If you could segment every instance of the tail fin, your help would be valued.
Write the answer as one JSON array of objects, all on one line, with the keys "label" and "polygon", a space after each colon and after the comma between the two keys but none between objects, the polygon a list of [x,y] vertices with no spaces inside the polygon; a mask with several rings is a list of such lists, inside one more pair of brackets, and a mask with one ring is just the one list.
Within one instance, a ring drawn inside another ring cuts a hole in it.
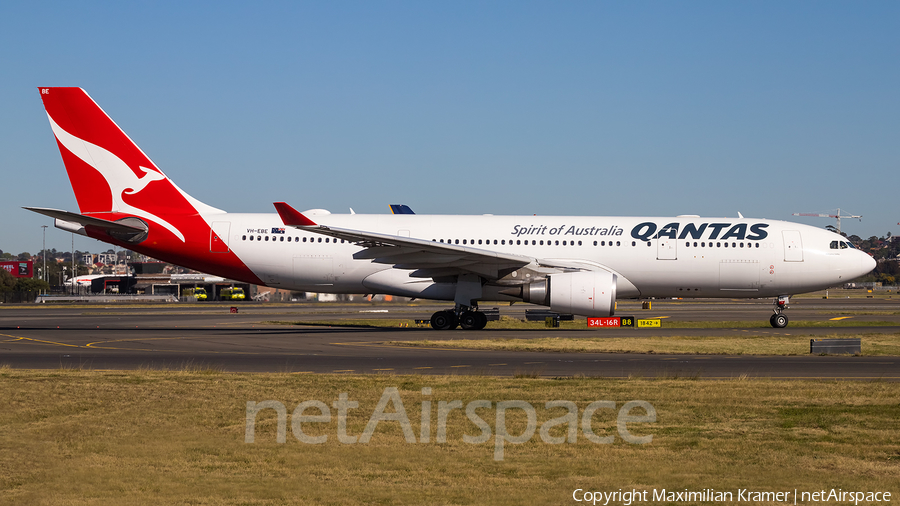
[{"label": "tail fin", "polygon": [[28,208],[33,211],[55,218],[59,228],[106,242],[120,245],[161,260],[255,284],[262,284],[260,278],[240,259],[229,245],[238,235],[228,236],[231,226],[227,213],[204,204],[186,194],[171,181],[81,88],[39,88],[39,89],[80,209],[81,214],[47,208]]},{"label": "tail fin", "polygon": [[172,223],[173,217],[221,212],[192,198],[170,181],[166,176],[96,103],[82,88],[51,87],[39,89],[81,213],[86,215],[111,213],[133,215],[159,224],[184,242],[184,234]]}]

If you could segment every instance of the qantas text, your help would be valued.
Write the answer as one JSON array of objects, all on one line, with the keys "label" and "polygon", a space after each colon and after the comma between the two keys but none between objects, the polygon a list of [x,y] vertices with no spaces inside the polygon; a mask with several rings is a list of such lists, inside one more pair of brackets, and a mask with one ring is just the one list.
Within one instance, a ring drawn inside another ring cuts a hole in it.
[{"label": "qantas text", "polygon": [[660,227],[654,222],[644,222],[635,226],[630,233],[633,238],[646,241],[663,237],[674,239],[687,239],[726,240],[730,239],[741,240],[763,240],[769,235],[765,229],[770,225],[763,223],[748,224],[744,223],[735,224],[727,223],[683,223],[673,222]]}]

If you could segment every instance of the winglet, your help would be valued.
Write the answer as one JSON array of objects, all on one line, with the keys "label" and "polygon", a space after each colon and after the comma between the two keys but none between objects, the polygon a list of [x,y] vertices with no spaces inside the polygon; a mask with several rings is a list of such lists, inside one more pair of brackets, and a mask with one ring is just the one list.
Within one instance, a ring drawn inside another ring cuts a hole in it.
[{"label": "winglet", "polygon": [[284,202],[273,203],[284,224],[288,226],[317,226],[317,224],[289,205]]}]

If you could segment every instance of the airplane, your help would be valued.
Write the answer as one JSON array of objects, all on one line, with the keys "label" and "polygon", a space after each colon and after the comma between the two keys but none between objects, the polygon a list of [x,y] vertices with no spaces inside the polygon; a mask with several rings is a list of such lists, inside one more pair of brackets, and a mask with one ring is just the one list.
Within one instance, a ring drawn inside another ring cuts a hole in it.
[{"label": "airplane", "polygon": [[70,277],[64,282],[64,285],[69,286],[87,287],[91,287],[93,280],[105,277],[108,275],[82,275],[84,276]]},{"label": "airplane", "polygon": [[47,208],[24,208],[54,218],[57,227],[185,267],[253,284],[302,291],[334,293],[376,293],[453,302],[453,307],[431,315],[433,329],[484,329],[488,318],[478,308],[481,301],[522,301],[549,307],[553,311],[593,317],[613,316],[617,299],[666,298],[775,298],[770,324],[778,329],[789,325],[785,311],[790,296],[834,286],[866,274],[875,267],[875,260],[838,234],[805,225],[775,220],[739,218],[586,216],[512,216],[420,215],[393,210],[391,215],[333,214],[319,208],[300,212],[286,202],[274,202],[275,214],[230,213],[200,202],[176,186],[81,88],[43,87],[39,90],[79,207],[79,213]]}]

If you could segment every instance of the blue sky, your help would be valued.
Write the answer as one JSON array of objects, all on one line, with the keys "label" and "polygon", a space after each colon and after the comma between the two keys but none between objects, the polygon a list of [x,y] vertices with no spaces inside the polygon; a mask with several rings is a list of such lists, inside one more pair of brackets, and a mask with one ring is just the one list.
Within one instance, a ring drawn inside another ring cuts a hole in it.
[{"label": "blue sky", "polygon": [[[405,203],[421,214],[668,215],[745,216],[799,221],[823,227],[833,220],[791,217],[793,212],[822,212],[839,207],[865,218],[844,221],[844,231],[864,237],[900,232],[900,97],[900,3],[896,2],[180,2],[26,2],[6,0],[0,8],[0,250],[16,253],[41,249],[41,225],[48,224],[47,247],[69,250],[71,234],[52,228],[52,220],[20,209],[22,205],[78,210],[37,91],[38,86],[82,86],[182,189],[210,205],[236,212],[273,212],[272,202],[285,200],[299,209],[324,208],[333,212],[386,213],[390,203]],[[109,246],[76,236],[75,248],[97,252]]]}]

